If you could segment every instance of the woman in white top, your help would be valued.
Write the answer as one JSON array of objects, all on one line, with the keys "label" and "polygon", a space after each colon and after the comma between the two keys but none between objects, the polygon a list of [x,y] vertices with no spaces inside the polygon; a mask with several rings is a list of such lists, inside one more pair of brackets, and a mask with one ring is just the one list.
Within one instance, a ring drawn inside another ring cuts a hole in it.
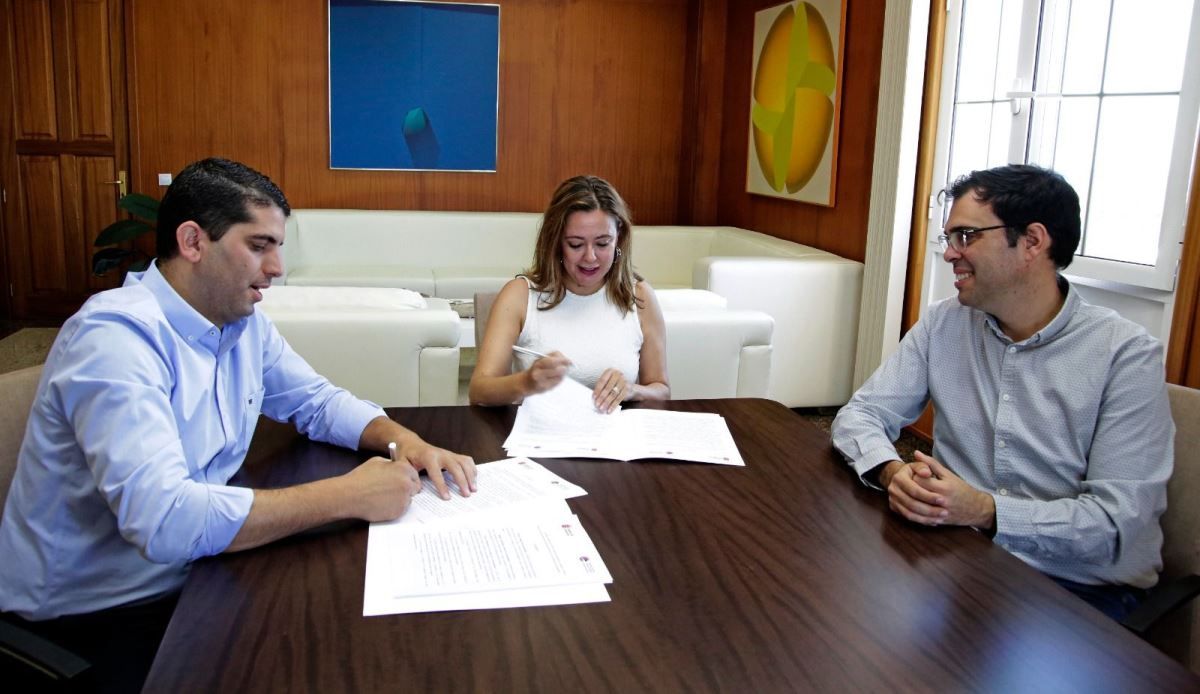
[{"label": "woman in white top", "polygon": [[[505,285],[493,305],[470,385],[471,403],[497,405],[521,402],[525,396],[550,390],[568,375],[591,388],[597,408],[608,413],[625,400],[663,400],[670,397],[666,366],[664,319],[651,286],[633,271],[630,218],[625,203],[610,183],[594,176],[577,176],[561,183],[542,219],[532,268]],[[547,356],[539,358],[513,352],[515,345]]]}]

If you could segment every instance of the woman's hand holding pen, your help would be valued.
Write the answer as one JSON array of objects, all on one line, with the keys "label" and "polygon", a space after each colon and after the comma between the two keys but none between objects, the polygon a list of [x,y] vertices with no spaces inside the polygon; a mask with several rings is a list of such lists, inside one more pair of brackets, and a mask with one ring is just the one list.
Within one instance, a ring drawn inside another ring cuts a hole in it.
[{"label": "woman's hand holding pen", "polygon": [[554,351],[536,360],[526,372],[526,386],[527,394],[535,394],[547,391],[559,384],[567,374],[567,371],[572,362],[559,352]]}]

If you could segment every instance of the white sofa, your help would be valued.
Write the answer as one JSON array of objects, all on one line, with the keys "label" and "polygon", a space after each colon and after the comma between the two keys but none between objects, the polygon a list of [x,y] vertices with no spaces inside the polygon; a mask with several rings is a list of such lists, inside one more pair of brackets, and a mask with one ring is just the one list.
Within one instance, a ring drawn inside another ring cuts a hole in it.
[{"label": "white sofa", "polygon": [[356,288],[348,291],[330,287],[310,288],[278,286],[267,289],[258,307],[273,321],[282,336],[314,369],[335,384],[383,407],[454,405],[457,401],[459,357],[459,318],[444,299],[407,298],[399,289]]},{"label": "white sofa", "polygon": [[[735,227],[638,226],[634,230],[634,267],[657,289],[689,287],[710,290],[726,298],[729,310],[760,310],[774,318],[772,367],[768,396],[791,407],[841,405],[851,393],[862,276],[862,264],[813,248]],[[403,287],[445,299],[469,299],[477,292],[494,292],[530,263],[541,215],[534,213],[381,211],[296,209],[289,219],[284,253],[286,273],[278,282],[290,285]]]}]

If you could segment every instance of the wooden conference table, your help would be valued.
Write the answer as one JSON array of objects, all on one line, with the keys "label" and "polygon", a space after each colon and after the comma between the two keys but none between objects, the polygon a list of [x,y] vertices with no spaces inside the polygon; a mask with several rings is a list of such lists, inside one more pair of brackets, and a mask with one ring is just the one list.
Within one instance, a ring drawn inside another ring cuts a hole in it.
[{"label": "wooden conference table", "polygon": [[[348,522],[247,552],[199,561],[192,570],[147,682],[147,691],[371,692],[376,691],[793,691],[797,690],[1090,691],[1198,690],[1200,679],[970,529],[919,528],[888,512],[882,495],[864,488],[832,450],[828,436],[778,403],[751,399],[668,402],[668,409],[717,412],[725,417],[747,463],[745,468],[663,462],[543,461],[547,467],[590,492],[570,501],[613,575],[610,604],[362,617],[367,525]],[[281,486],[342,473],[365,457],[302,439],[290,428],[263,419],[239,482],[255,486]],[[473,455],[477,461],[499,460],[516,408],[441,407],[388,410],[392,416],[433,443]]]}]

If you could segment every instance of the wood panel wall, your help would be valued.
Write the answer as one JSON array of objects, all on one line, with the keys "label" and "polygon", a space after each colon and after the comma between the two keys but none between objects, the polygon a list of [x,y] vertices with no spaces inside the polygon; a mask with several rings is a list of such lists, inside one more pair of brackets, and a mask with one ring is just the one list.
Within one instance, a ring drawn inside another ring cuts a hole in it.
[{"label": "wood panel wall", "polygon": [[175,0],[131,0],[129,14],[134,190],[155,191],[157,172],[175,172],[192,160],[211,155],[234,157],[264,171],[279,183],[294,207],[515,211],[541,211],[558,182],[572,175],[589,172],[611,179],[633,207],[636,222],[674,222],[680,203],[684,126],[689,116],[684,106],[691,0],[502,0],[498,171],[494,173],[421,173],[330,170],[328,153],[327,0],[210,0],[180,3]]},{"label": "wood panel wall", "polygon": [[201,3],[131,0],[129,14],[134,190],[155,190],[156,172],[174,172],[193,159],[215,154],[241,159],[274,177],[296,207],[539,211],[560,179],[585,171],[613,180],[633,207],[636,223],[733,224],[809,244],[860,260],[864,257],[883,14],[880,3],[849,3],[836,205],[826,208],[749,195],[744,191],[753,11],[776,2],[731,3],[726,0],[501,0],[501,57],[498,172],[488,174],[333,171],[328,168],[327,45],[326,0],[207,0]]},{"label": "wood panel wall", "polygon": [[884,17],[884,2],[848,2],[843,57],[843,83],[835,200],[831,208],[746,193],[746,184],[754,12],[778,4],[777,0],[750,0],[729,3],[725,41],[727,49],[724,70],[724,114],[720,145],[720,168],[717,216],[719,223],[747,228],[817,247],[861,262],[865,257]]}]

